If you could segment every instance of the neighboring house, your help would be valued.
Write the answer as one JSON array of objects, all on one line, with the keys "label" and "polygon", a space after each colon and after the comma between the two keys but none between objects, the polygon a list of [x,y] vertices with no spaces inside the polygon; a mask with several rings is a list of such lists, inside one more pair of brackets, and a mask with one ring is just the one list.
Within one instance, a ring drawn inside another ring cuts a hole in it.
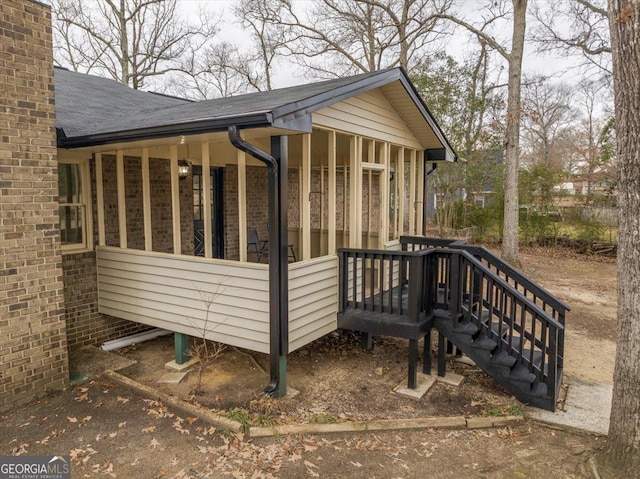
[{"label": "neighboring house", "polygon": [[[66,348],[94,344],[152,326],[222,342],[273,355],[275,341],[282,356],[337,328],[338,247],[398,248],[400,235],[421,233],[425,166],[427,162],[454,161],[455,154],[403,70],[395,69],[232,98],[195,102],[131,89],[112,80],[52,67],[49,11],[45,6],[26,0],[11,0],[2,10],[18,26],[3,31],[3,56],[19,47],[25,50],[2,80],[3,90],[19,96],[23,84],[34,85],[11,112],[8,144],[25,145],[17,151],[8,150],[2,158],[10,158],[9,173],[37,191],[41,177],[47,189],[27,196],[17,183],[3,178],[3,203],[22,202],[21,208],[49,208],[46,225],[35,225],[44,235],[57,282],[54,290],[58,369],[53,386],[66,384]],[[269,264],[258,264],[247,243],[247,228],[255,228],[259,237],[285,244]],[[31,300],[22,301],[16,292],[16,303],[5,302],[1,311],[27,320]],[[23,129],[42,124],[49,122],[25,144]],[[6,246],[3,253],[6,269],[13,250]],[[297,261],[278,269],[294,253]],[[269,336],[279,320],[280,336]],[[47,148],[48,161],[35,149]],[[407,172],[391,179],[390,170]],[[269,169],[265,163],[271,154],[275,160]],[[213,295],[213,302],[207,314],[207,298]],[[250,155],[255,147],[262,162]],[[406,197],[390,206],[390,198]]]}]

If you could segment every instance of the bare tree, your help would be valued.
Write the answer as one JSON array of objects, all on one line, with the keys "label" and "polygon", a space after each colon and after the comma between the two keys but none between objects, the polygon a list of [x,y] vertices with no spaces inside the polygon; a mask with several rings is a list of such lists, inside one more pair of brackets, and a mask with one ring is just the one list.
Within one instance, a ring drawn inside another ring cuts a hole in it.
[{"label": "bare tree", "polygon": [[640,81],[640,0],[609,0],[609,17],[613,61],[618,167],[618,201],[620,210],[618,228],[618,330],[612,406],[606,450],[600,460],[602,468],[601,474],[606,478],[637,477],[640,470],[640,351],[640,242],[638,234],[640,230],[640,197],[638,190],[640,179]]},{"label": "bare tree", "polygon": [[523,103],[523,127],[524,133],[523,138],[525,143],[529,148],[529,155],[533,162],[540,163],[547,168],[552,167],[558,168],[562,167],[564,152],[558,148],[564,134],[576,119],[577,113],[570,105],[572,98],[572,90],[567,84],[550,84],[539,78],[539,80],[527,83],[524,88]]},{"label": "bare tree", "polygon": [[607,8],[607,0],[561,0],[552,2],[539,2],[533,10],[534,15],[538,21],[538,26],[534,29],[533,40],[538,44],[540,51],[555,52],[565,56],[577,56],[582,60],[580,64],[589,68],[595,67],[597,71],[611,74],[610,64],[611,54]]},{"label": "bare tree", "polygon": [[252,60],[248,55],[244,54],[233,44],[226,42],[210,45],[202,49],[190,49],[185,53],[176,69],[180,74],[172,76],[163,90],[168,93],[196,100],[233,96],[263,89],[263,83],[262,79],[253,66]]},{"label": "bare tree", "polygon": [[[300,9],[296,3],[290,0],[254,0],[248,13],[240,12],[242,20],[261,27],[254,27],[254,33],[260,37],[264,28],[276,30],[280,36],[278,47],[284,47],[283,53],[305,66],[306,70],[314,72],[316,77],[336,77],[399,66],[411,71],[424,47],[442,38],[443,32],[439,30],[440,21],[437,15],[448,11],[452,0],[315,0],[306,4],[306,9]],[[267,47],[273,49],[272,43],[267,43]],[[243,9],[249,6],[243,3]],[[269,36],[271,42],[274,37]]]},{"label": "bare tree", "polygon": [[605,102],[609,92],[609,87],[601,82],[583,81],[580,85],[576,103],[580,108],[582,115],[576,125],[575,132],[576,144],[575,144],[578,160],[574,172],[579,173],[587,182],[587,201],[591,201],[593,184],[597,181],[607,181],[611,186],[615,185],[616,168],[615,155],[608,150],[614,146],[607,143],[612,140],[613,120],[609,112],[599,113],[599,107]]},{"label": "bare tree", "polygon": [[287,39],[283,26],[267,20],[275,17],[278,7],[277,3],[272,0],[261,1],[251,0],[241,0],[234,10],[235,16],[240,19],[240,24],[251,33],[255,51],[247,56],[247,65],[252,67],[255,78],[253,83],[256,88],[262,90],[272,90],[273,69],[278,58],[285,48]]},{"label": "bare tree", "polygon": [[177,60],[197,41],[201,45],[216,32],[216,22],[212,15],[200,11],[200,23],[194,26],[182,20],[176,10],[177,0],[98,0],[91,2],[84,0],[53,0],[53,9],[56,61],[77,71],[92,72],[107,76],[137,89],[142,88],[148,80],[176,70],[178,66]]},{"label": "bare tree", "polygon": [[503,259],[519,265],[518,252],[519,219],[518,194],[518,174],[520,154],[519,148],[521,113],[522,62],[524,48],[526,25],[527,0],[511,0],[511,9],[512,27],[510,49],[500,44],[493,35],[487,32],[487,28],[497,20],[506,16],[506,1],[490,2],[485,9],[486,15],[481,16],[481,23],[475,24],[453,15],[443,14],[436,16],[450,21],[465,28],[488,46],[498,53],[508,63],[508,87],[505,138],[504,218],[503,229],[502,254]]}]

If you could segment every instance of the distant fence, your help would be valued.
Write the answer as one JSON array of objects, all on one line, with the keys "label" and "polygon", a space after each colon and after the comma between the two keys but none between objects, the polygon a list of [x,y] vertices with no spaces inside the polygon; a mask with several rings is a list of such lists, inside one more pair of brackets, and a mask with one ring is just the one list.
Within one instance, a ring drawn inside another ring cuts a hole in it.
[{"label": "distant fence", "polygon": [[570,218],[579,219],[586,221],[596,221],[606,226],[616,226],[618,219],[618,208],[614,207],[602,207],[580,206],[576,206],[572,207],[565,207],[561,208],[564,219]]}]

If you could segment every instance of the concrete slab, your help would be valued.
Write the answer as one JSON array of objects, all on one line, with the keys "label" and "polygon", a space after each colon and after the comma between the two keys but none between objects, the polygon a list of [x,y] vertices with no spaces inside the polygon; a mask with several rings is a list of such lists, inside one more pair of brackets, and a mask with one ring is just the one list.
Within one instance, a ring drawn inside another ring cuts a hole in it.
[{"label": "concrete slab", "polygon": [[294,398],[300,394],[300,391],[291,387],[287,387],[287,389],[285,397],[290,399]]},{"label": "concrete slab", "polygon": [[158,381],[159,383],[174,384],[179,384],[184,378],[187,374],[187,372],[171,372],[169,373],[165,373]]},{"label": "concrete slab", "polygon": [[457,387],[463,382],[464,376],[449,372],[443,377],[437,376],[438,382]]},{"label": "concrete slab", "polygon": [[395,393],[400,396],[406,397],[415,400],[420,400],[433,385],[438,377],[434,375],[418,374],[417,381],[417,387],[413,389],[406,387],[406,378],[395,388]]},{"label": "concrete slab", "polygon": [[477,367],[476,363],[470,358],[467,356],[462,356],[455,359],[456,362],[462,364],[473,367]]},{"label": "concrete slab", "polygon": [[188,369],[199,362],[199,358],[193,358],[188,361],[182,364],[177,364],[175,359],[165,364],[165,368],[172,371],[180,372],[184,371]]},{"label": "concrete slab", "polygon": [[530,418],[554,425],[568,427],[596,434],[606,435],[608,432],[612,398],[612,385],[586,382],[571,378],[565,378],[568,387],[564,411],[550,412],[528,407],[525,408],[525,414]]}]

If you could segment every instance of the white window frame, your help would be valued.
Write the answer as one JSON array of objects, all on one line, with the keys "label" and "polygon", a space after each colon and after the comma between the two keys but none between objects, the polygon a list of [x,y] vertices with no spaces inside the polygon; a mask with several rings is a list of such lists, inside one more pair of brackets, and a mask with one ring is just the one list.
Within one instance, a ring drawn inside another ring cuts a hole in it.
[{"label": "white window frame", "polygon": [[58,165],[67,164],[80,165],[80,176],[82,195],[81,211],[83,223],[82,234],[83,234],[82,243],[66,244],[61,244],[62,254],[69,254],[93,250],[93,224],[92,213],[91,190],[90,164],[88,159],[62,159],[58,158]]}]

